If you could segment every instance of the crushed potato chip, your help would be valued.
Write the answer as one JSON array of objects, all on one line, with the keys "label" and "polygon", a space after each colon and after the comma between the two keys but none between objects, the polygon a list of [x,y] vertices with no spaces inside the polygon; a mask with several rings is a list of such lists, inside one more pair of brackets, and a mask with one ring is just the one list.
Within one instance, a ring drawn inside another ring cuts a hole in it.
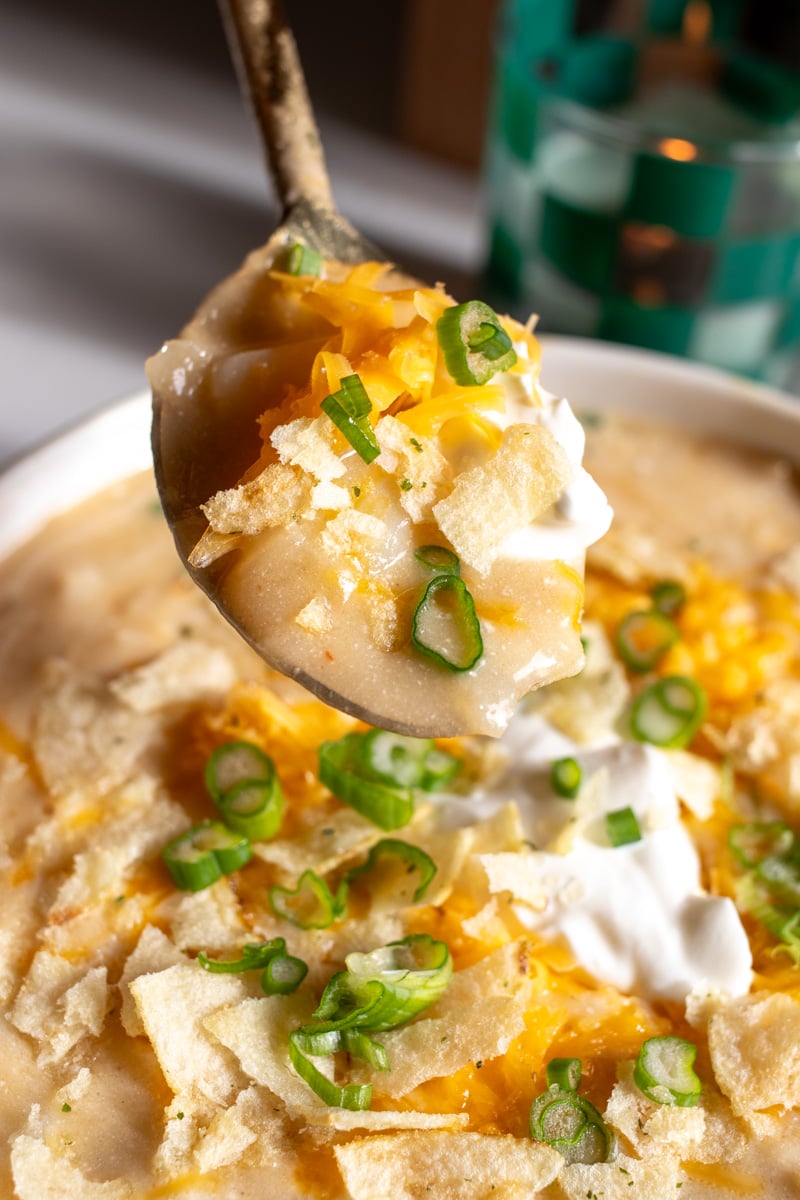
[{"label": "crushed potato chip", "polygon": [[800,1106],[800,1002],[782,992],[720,1001],[708,1018],[708,1042],[714,1074],[719,1087],[729,1099],[734,1114],[739,1115],[776,1106],[787,1108]]},{"label": "crushed potato chip", "polygon": [[[528,525],[553,505],[571,478],[572,471],[565,453],[548,429],[538,425],[512,425],[505,432],[498,452],[485,466],[475,467],[457,476],[451,493],[434,506],[434,515],[440,528],[462,560],[485,575],[501,552],[503,543],[510,534]],[[491,520],[476,519],[476,514],[491,514]]]},{"label": "crushed potato chip", "polygon": [[268,528],[287,525],[303,514],[310,505],[311,487],[309,479],[297,468],[284,464],[270,464],[256,478],[236,487],[218,492],[201,507],[213,531],[218,534],[256,534]]}]

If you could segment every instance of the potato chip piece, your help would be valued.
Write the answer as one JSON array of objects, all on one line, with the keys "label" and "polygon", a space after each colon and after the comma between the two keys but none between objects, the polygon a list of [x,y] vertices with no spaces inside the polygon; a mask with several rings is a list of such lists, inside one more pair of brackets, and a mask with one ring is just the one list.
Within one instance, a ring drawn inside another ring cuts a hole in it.
[{"label": "potato chip piece", "polygon": [[389,415],[385,415],[376,423],[375,434],[381,452],[377,460],[378,465],[395,477],[400,485],[399,501],[414,523],[431,520],[433,505],[441,499],[452,478],[452,469],[448,461],[431,440],[421,436],[416,438],[406,425]]},{"label": "potato chip piece", "polygon": [[310,868],[323,875],[367,850],[384,835],[373,823],[350,808],[343,808],[333,812],[307,831],[291,839],[276,838],[269,842],[259,842],[254,845],[254,854],[266,862],[274,864],[293,878],[298,878],[306,868]]},{"label": "potato chip piece", "polygon": [[307,1117],[309,1123],[340,1131],[365,1130],[375,1132],[409,1129],[423,1130],[434,1129],[458,1129],[468,1127],[470,1119],[467,1113],[438,1114],[410,1110],[400,1111],[350,1111],[343,1109],[326,1109]]},{"label": "potato chip piece", "polygon": [[135,714],[117,700],[100,680],[78,674],[68,663],[54,662],[49,664],[41,703],[36,714],[32,744],[35,757],[45,783],[50,791],[58,796],[74,791],[84,791],[89,795],[102,794],[123,782],[132,774],[137,760],[155,733],[155,720],[148,715]]},{"label": "potato chip piece", "polygon": [[423,1135],[418,1132],[398,1133],[359,1139],[333,1149],[351,1200],[422,1200],[427,1194],[439,1200],[492,1200],[504,1196],[531,1197],[554,1180],[563,1166],[563,1158],[554,1150],[542,1144],[509,1136],[493,1136],[464,1132],[428,1131]]},{"label": "potato chip piece", "polygon": [[350,492],[343,486],[328,481],[324,481],[315,485],[311,494],[311,509],[315,511],[340,511],[352,506],[352,497]]},{"label": "potato chip piece", "polygon": [[758,994],[721,1001],[709,1017],[707,1035],[713,1071],[721,1091],[729,1098],[734,1114],[740,1115],[774,1106],[789,1108],[800,1106],[800,1003],[785,993]]},{"label": "potato chip piece", "polygon": [[372,1080],[376,1094],[399,1098],[427,1080],[452,1074],[473,1061],[487,1061],[506,1052],[511,1042],[525,1030],[525,1013],[533,986],[527,974],[524,942],[513,942],[500,947],[474,965],[454,974],[444,994],[430,1011],[430,1016],[381,1037],[391,1065],[390,1071],[375,1074]]},{"label": "potato chip piece", "polygon": [[659,1106],[648,1100],[633,1082],[633,1063],[627,1062],[620,1069],[621,1079],[615,1085],[604,1114],[606,1121],[629,1141],[641,1158],[663,1153],[667,1149],[679,1159],[695,1158],[705,1132],[706,1116],[702,1107]]},{"label": "potato chip piece", "polygon": [[675,1156],[667,1151],[641,1161],[621,1154],[611,1162],[588,1165],[574,1164],[565,1166],[558,1179],[558,1189],[555,1194],[565,1200],[585,1200],[589,1197],[605,1200],[664,1200],[682,1195],[677,1186],[685,1184],[685,1177]]},{"label": "potato chip piece", "polygon": [[331,557],[346,556],[357,557],[370,549],[369,544],[384,540],[387,535],[387,524],[376,516],[354,509],[345,509],[325,524],[321,534],[321,541],[324,549]]},{"label": "potato chip piece", "polygon": [[132,1184],[122,1179],[103,1181],[90,1181],[65,1155],[59,1156],[40,1138],[23,1133],[13,1140],[11,1148],[11,1166],[16,1198],[20,1200],[88,1200],[132,1200],[135,1194]]},{"label": "potato chip piece", "polygon": [[71,962],[42,948],[35,955],[8,1018],[17,1029],[35,1038],[40,1044],[39,1064],[45,1065],[59,1061],[85,1037],[98,1035],[103,1026],[108,1005],[107,971],[103,965],[86,970],[85,964]]},{"label": "potato chip piece", "polygon": [[298,467],[318,481],[328,482],[341,477],[347,468],[333,448],[335,428],[327,417],[311,418],[300,418],[278,426],[271,433],[270,440],[282,463]]},{"label": "potato chip piece", "polygon": [[[267,1088],[283,1101],[290,1113],[302,1115],[321,1106],[321,1102],[295,1072],[289,1061],[288,1033],[309,1019],[312,1006],[306,997],[252,997],[208,1014],[203,1021],[204,1030],[235,1055],[247,1076],[256,1083]],[[331,1062],[317,1060],[318,1069],[325,1071],[332,1068]]]},{"label": "potato chip piece", "polygon": [[241,544],[243,535],[218,533],[209,527],[203,534],[188,556],[188,561],[191,566],[205,568]]},{"label": "potato chip piece", "polygon": [[248,994],[248,986],[241,975],[210,974],[197,965],[186,963],[173,966],[157,973],[139,976],[129,984],[141,1020],[167,1082],[174,1092],[201,1096],[220,1104],[229,1103],[246,1082],[233,1057],[206,1033],[203,1022],[212,1012],[243,1000]]},{"label": "potato chip piece", "polygon": [[300,611],[295,618],[296,623],[307,632],[318,634],[329,631],[333,626],[333,616],[329,601],[323,595],[311,599]]},{"label": "potato chip piece", "polygon": [[[311,479],[297,468],[280,463],[267,466],[256,478],[232,488],[219,491],[201,506],[212,530],[218,534],[237,534],[254,535],[268,528],[288,525],[304,513],[310,505]],[[190,560],[193,564],[197,546]]]},{"label": "potato chip piece", "polygon": [[168,919],[173,940],[180,950],[204,950],[212,955],[238,949],[244,941],[251,940],[250,932],[242,918],[238,900],[228,878],[222,878],[209,887],[195,893],[175,893],[160,908],[160,915]]},{"label": "potato chip piece", "polygon": [[205,1174],[238,1161],[259,1135],[248,1125],[244,1115],[247,1103],[243,1098],[248,1094],[244,1092],[238,1096],[235,1104],[215,1115],[201,1134],[194,1151],[194,1156],[198,1169]]},{"label": "potato chip piece", "polygon": [[667,579],[674,580],[686,585],[691,582],[691,576],[689,556],[680,554],[664,544],[664,539],[649,528],[636,529],[630,519],[624,527],[613,524],[601,540],[590,547],[587,556],[588,563],[592,568],[602,570],[624,583],[633,586],[649,586],[658,580]]},{"label": "potato chip piece", "polygon": [[150,661],[119,676],[110,683],[109,688],[113,695],[134,712],[149,713],[172,704],[195,703],[224,695],[236,682],[236,669],[229,656],[220,648],[195,639],[182,639]]},{"label": "potato chip piece", "polygon": [[133,1037],[143,1034],[145,1030],[129,987],[130,983],[141,975],[157,973],[177,964],[185,961],[185,956],[177,946],[158,928],[148,924],[142,932],[136,947],[126,960],[118,985],[121,995],[121,1021],[126,1032]]},{"label": "potato chip piece", "polygon": [[436,504],[433,511],[440,528],[462,560],[484,575],[501,552],[503,543],[510,534],[532,523],[555,503],[572,476],[572,469],[566,454],[549,430],[539,425],[517,424],[505,430],[500,448],[486,465],[473,468],[457,476],[451,493]]}]

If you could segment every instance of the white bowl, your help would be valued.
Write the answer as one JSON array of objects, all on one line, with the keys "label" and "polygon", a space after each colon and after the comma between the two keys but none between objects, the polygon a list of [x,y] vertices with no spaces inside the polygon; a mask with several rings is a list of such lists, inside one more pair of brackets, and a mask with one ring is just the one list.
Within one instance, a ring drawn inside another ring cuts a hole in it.
[{"label": "white bowl", "polygon": [[[732,439],[757,449],[781,453],[800,464],[800,403],[779,392],[746,380],[669,356],[588,340],[548,336],[542,338],[542,383],[552,392],[567,396],[577,411],[612,409],[658,419]],[[114,482],[151,465],[149,392],[141,392],[64,432],[11,465],[0,478],[0,557],[12,552],[52,518]]]}]

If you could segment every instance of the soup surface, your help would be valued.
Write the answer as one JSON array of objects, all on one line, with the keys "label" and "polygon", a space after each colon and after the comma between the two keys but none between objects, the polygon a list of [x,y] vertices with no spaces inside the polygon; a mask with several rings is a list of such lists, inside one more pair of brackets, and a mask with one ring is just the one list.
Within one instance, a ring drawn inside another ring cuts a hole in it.
[{"label": "soup surface", "polygon": [[[24,1200],[282,1195],[325,1199],[538,1196],[551,1200],[593,1197],[796,1197],[800,1188],[800,961],[797,829],[800,780],[800,500],[788,466],[666,429],[603,417],[588,429],[587,464],[617,510],[613,532],[590,553],[583,672],[525,699],[503,738],[440,739],[435,745],[382,739],[264,667],[187,577],[176,556],[149,477],[135,477],[63,517],[0,566],[0,758],[2,829],[0,1021],[0,1193]],[[218,749],[241,741],[272,759],[284,798],[277,832],[257,835],[252,809],[231,804]],[[203,887],[182,837],[205,822],[229,823],[253,832],[251,858]],[[648,1038],[678,1038],[679,1075],[648,1096],[633,1065]],[[308,967],[296,990],[273,995],[264,968],[275,939],[290,984]],[[358,1012],[355,1025],[336,1017],[329,982],[338,971]],[[581,1061],[570,1086],[547,1069],[558,1058]],[[364,998],[379,983],[386,1005],[380,1022]],[[648,618],[633,637],[630,613]]]}]

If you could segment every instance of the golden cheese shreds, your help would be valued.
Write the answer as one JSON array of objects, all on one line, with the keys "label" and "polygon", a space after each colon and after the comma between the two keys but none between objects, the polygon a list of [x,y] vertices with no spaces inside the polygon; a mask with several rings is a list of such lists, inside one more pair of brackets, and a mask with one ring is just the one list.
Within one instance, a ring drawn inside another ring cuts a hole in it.
[{"label": "golden cheese shreds", "polygon": [[498,1197],[532,1197],[554,1180],[563,1164],[561,1156],[547,1146],[506,1136],[488,1136],[474,1133],[440,1132],[429,1131],[424,1138],[412,1133],[400,1133],[357,1140],[335,1148],[336,1159],[352,1200],[446,1200],[494,1200]]},{"label": "golden cheese shreds", "polygon": [[312,480],[295,466],[279,463],[269,465],[254,479],[235,487],[218,492],[201,507],[213,531],[218,534],[238,534],[253,535],[269,528],[287,525],[307,510],[311,502]]},{"label": "golden cheese shreds", "polygon": [[787,1108],[800,1106],[800,1003],[785,993],[757,994],[720,1002],[712,1011],[708,1019],[707,1033],[712,1065],[717,1083],[730,1101],[733,1112],[739,1115],[776,1106]]},{"label": "golden cheese shreds", "polygon": [[441,529],[463,561],[482,573],[486,573],[500,553],[504,541],[509,535],[533,522],[554,504],[572,477],[572,469],[565,452],[549,431],[541,425],[517,424],[507,428],[497,453],[485,465],[473,468],[457,476],[452,491],[434,507],[434,515]]}]

